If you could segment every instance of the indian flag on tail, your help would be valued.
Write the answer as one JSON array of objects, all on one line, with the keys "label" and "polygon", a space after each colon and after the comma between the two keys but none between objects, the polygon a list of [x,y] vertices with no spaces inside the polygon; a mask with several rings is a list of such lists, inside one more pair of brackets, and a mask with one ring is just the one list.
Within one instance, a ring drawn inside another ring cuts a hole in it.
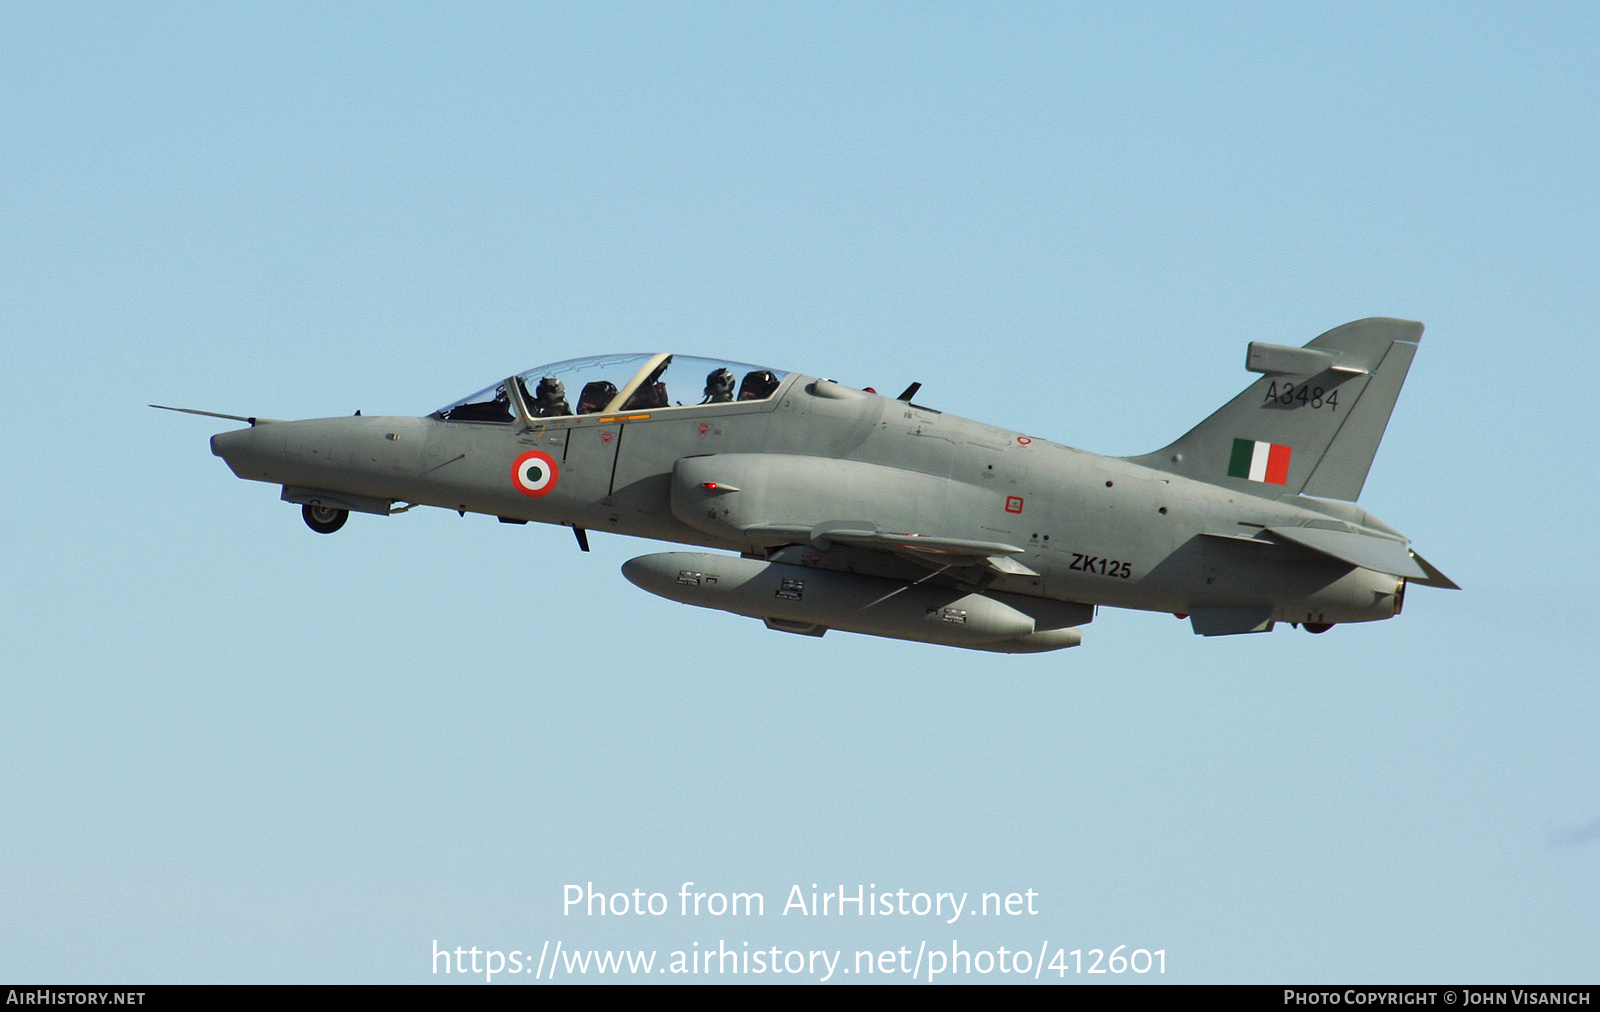
[{"label": "indian flag on tail", "polygon": [[1278,485],[1286,485],[1292,447],[1285,445],[1234,438],[1228,470],[1229,476]]}]

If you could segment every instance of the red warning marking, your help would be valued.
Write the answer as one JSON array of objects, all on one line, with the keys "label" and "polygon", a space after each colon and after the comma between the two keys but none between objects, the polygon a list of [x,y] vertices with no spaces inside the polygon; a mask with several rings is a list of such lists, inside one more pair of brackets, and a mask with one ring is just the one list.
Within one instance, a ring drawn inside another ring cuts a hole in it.
[{"label": "red warning marking", "polygon": [[606,431],[601,433],[601,439],[603,443],[609,443],[613,440],[614,436],[613,432]]},{"label": "red warning marking", "polygon": [[1032,440],[1030,437],[1020,436],[1016,440],[1019,445],[1027,445],[1031,444]]},{"label": "red warning marking", "polygon": [[703,423],[698,426],[698,430],[699,434],[704,435],[709,431],[709,425],[704,423]]},{"label": "red warning marking", "polygon": [[531,497],[542,497],[554,489],[558,481],[558,467],[553,458],[542,450],[527,451],[515,459],[511,468],[511,476],[514,487],[520,492]]},{"label": "red warning marking", "polygon": [[1007,496],[1005,508],[1006,513],[1019,514],[1023,512],[1024,505],[1024,501],[1023,497],[1017,496]]}]

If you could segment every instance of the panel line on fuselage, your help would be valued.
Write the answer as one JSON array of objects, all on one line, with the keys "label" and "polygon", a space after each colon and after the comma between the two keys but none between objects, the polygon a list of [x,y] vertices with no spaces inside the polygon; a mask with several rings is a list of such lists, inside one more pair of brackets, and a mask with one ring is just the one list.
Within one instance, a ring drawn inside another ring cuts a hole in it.
[{"label": "panel line on fuselage", "polygon": [[612,457],[612,465],[606,494],[608,497],[614,494],[615,488],[615,482],[618,462],[621,458],[621,448],[627,424],[618,424],[616,443]]}]

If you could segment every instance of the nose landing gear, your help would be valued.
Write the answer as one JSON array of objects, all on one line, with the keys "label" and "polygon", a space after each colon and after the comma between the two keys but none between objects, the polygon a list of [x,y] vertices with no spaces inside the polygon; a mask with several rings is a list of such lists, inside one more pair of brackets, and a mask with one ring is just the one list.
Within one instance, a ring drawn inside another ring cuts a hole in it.
[{"label": "nose landing gear", "polygon": [[332,534],[344,526],[349,514],[348,510],[333,507],[307,504],[302,507],[302,517],[309,528],[320,534]]}]

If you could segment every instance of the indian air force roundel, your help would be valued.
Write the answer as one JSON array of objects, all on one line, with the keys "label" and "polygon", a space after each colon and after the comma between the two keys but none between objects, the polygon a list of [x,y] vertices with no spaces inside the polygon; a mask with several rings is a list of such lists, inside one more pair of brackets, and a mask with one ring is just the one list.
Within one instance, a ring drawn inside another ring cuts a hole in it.
[{"label": "indian air force roundel", "polygon": [[512,481],[517,490],[530,497],[540,497],[546,495],[555,488],[558,480],[558,470],[556,462],[549,454],[536,450],[526,452],[517,457],[511,468]]}]

